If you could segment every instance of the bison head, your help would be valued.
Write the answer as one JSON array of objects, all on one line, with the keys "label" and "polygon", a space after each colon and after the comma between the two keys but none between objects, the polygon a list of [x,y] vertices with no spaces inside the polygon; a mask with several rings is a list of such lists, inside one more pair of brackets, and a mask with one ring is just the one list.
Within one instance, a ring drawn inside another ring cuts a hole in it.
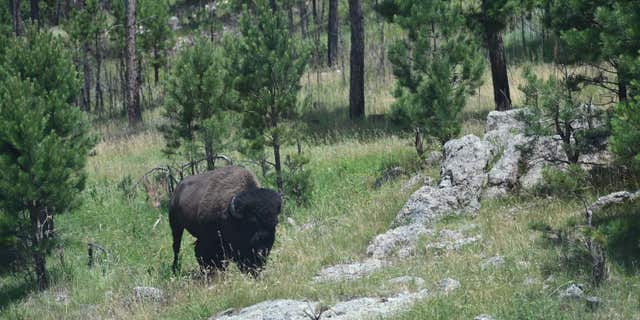
[{"label": "bison head", "polygon": [[253,269],[261,267],[270,251],[275,239],[275,233],[278,222],[278,216],[282,208],[282,198],[280,194],[274,191],[262,188],[258,188],[240,193],[233,197],[229,205],[229,219],[235,230],[234,234],[226,234],[225,237],[234,252],[234,258],[238,263],[241,269]]}]

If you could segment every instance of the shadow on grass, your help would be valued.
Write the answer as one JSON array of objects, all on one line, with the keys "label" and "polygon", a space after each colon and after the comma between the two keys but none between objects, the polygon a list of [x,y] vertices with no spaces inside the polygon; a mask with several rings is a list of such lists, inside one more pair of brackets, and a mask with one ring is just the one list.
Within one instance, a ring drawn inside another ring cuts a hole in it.
[{"label": "shadow on grass", "polygon": [[556,254],[542,266],[543,273],[549,275],[560,272],[564,273],[572,277],[591,277],[593,260],[585,240],[588,236],[603,244],[608,262],[615,268],[630,276],[637,275],[640,269],[640,200],[633,203],[609,209],[596,213],[593,218],[594,231],[585,236],[584,224],[576,224],[568,221],[567,226],[560,229],[554,229],[545,225],[535,225],[530,228],[543,232],[542,246],[555,250]]},{"label": "shadow on grass", "polygon": [[409,135],[407,131],[395,124],[387,116],[378,114],[372,115],[368,115],[366,119],[358,120],[349,120],[349,110],[346,108],[337,108],[330,110],[322,108],[307,111],[302,117],[303,121],[308,127],[309,135],[315,142],[328,144],[347,139],[355,139],[359,141],[370,141],[382,137],[392,135]]},{"label": "shadow on grass", "polygon": [[22,299],[29,295],[29,294],[35,290],[35,282],[29,279],[23,274],[13,274],[11,275],[4,275],[5,279],[0,281],[2,281],[2,286],[0,289],[0,311],[13,303]]},{"label": "shadow on grass", "polygon": [[594,225],[596,226],[598,236],[604,239],[607,256],[611,262],[620,267],[622,271],[629,275],[634,275],[640,273],[640,200],[634,203],[620,207],[613,210],[606,211],[604,216],[600,216],[594,217]]}]

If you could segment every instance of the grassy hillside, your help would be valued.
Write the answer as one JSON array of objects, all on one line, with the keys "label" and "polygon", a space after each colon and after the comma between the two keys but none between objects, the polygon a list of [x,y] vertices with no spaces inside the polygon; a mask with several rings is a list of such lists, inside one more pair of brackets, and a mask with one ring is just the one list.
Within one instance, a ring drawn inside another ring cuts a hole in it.
[{"label": "grassy hillside", "polygon": [[[205,318],[231,307],[241,307],[273,298],[311,299],[329,303],[352,297],[386,295],[403,289],[385,286],[388,279],[405,274],[425,278],[427,287],[434,288],[439,280],[450,277],[460,281],[461,288],[446,296],[437,296],[419,303],[397,319],[469,319],[481,313],[491,314],[498,319],[635,319],[640,306],[640,287],[637,272],[613,266],[611,279],[598,289],[589,285],[589,266],[528,227],[535,223],[543,222],[552,226],[561,226],[581,215],[581,204],[576,201],[522,196],[499,201],[485,201],[477,218],[450,219],[439,224],[437,229],[455,229],[472,224],[468,233],[482,236],[481,241],[456,252],[444,252],[427,248],[431,238],[426,238],[415,256],[364,279],[350,282],[315,284],[310,280],[324,266],[361,259],[370,238],[384,230],[413,190],[400,191],[408,176],[374,190],[374,181],[385,169],[399,165],[409,169],[416,168],[411,141],[393,132],[386,123],[365,126],[315,123],[323,128],[303,148],[311,160],[315,188],[310,207],[298,208],[289,203],[279,228],[275,249],[263,274],[256,280],[233,269],[226,273],[206,280],[200,275],[193,255],[192,238],[186,235],[182,245],[183,273],[176,278],[170,270],[172,258],[171,238],[165,209],[152,209],[142,191],[128,199],[118,186],[127,175],[135,180],[150,168],[167,162],[161,151],[164,141],[152,125],[159,121],[157,112],[147,114],[148,129],[132,135],[120,135],[118,125],[103,126],[98,130],[103,137],[88,165],[89,179],[82,207],[57,219],[56,224],[64,240],[64,262],[56,250],[49,260],[53,283],[49,290],[39,293],[32,291],[32,282],[22,274],[1,275],[0,305],[3,319],[109,318],[146,319],[182,319]],[[583,302],[569,302],[558,299],[558,293],[574,282],[586,284],[586,293],[602,299],[601,307],[592,312]],[[133,299],[132,288],[140,285],[157,287],[165,291],[167,298],[164,303],[145,303]],[[465,112],[466,132],[482,133],[482,119],[489,109],[470,106]],[[87,245],[91,241],[106,247],[111,256],[98,253],[94,268],[87,267]],[[502,267],[481,269],[482,260],[497,255],[503,256],[506,262]],[[438,167],[424,168],[426,175],[437,177]],[[328,111],[346,111],[336,106]],[[293,218],[297,227],[286,221]]]}]

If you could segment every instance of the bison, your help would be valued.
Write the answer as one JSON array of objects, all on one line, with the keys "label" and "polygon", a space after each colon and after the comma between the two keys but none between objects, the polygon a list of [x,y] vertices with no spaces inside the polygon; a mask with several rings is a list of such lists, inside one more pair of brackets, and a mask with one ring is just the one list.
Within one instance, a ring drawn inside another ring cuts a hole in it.
[{"label": "bison", "polygon": [[282,198],[280,194],[269,189],[261,188],[254,174],[243,168],[235,166],[228,166],[197,175],[187,177],[178,184],[170,200],[169,218],[172,231],[174,256],[173,267],[174,275],[177,271],[182,234],[185,229],[197,239],[195,243],[195,255],[201,267],[206,270],[212,269],[225,270],[226,261],[234,261],[243,272],[249,272],[256,275],[264,264],[275,240],[275,233],[282,204]]}]

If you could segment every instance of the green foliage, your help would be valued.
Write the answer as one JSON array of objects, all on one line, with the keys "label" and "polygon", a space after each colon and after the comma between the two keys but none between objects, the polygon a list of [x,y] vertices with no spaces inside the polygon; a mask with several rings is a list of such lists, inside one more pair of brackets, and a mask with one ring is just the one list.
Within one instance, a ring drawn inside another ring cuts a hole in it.
[{"label": "green foliage", "polygon": [[242,125],[245,137],[250,143],[249,148],[259,155],[266,146],[273,147],[279,188],[282,188],[280,168],[278,166],[280,156],[279,148],[294,136],[298,128],[297,122],[300,116],[298,101],[298,93],[300,89],[300,79],[306,67],[310,51],[307,44],[289,34],[285,12],[281,9],[272,11],[266,0],[258,1],[252,11],[246,8],[240,20],[240,35],[226,36],[225,47],[231,58],[229,74],[233,76],[233,83],[241,98],[242,112]]},{"label": "green foliage", "polygon": [[615,109],[615,116],[612,122],[612,126],[611,149],[622,161],[636,171],[640,172],[640,94],[629,101],[625,103],[618,104]]},{"label": "green foliage", "polygon": [[169,5],[167,0],[144,0],[137,3],[139,9],[137,13],[139,23],[145,31],[140,34],[141,49],[148,54],[151,65],[155,68],[159,68],[167,63],[167,59],[168,49],[172,46],[173,34],[168,23],[170,15],[169,12]]},{"label": "green foliage", "polygon": [[527,83],[519,89],[526,95],[525,106],[527,111],[520,113],[521,120],[526,123],[525,134],[531,136],[543,136],[556,135],[560,136],[567,159],[571,163],[577,163],[580,155],[592,151],[597,148],[602,140],[608,136],[609,131],[605,121],[603,112],[589,102],[580,101],[580,89],[572,80],[570,76],[565,75],[563,79],[559,79],[552,77],[546,80],[538,78],[529,68],[525,68],[524,75]]},{"label": "green foliage", "polygon": [[228,147],[232,141],[231,127],[235,121],[229,110],[235,105],[236,97],[229,83],[229,77],[226,70],[227,60],[220,48],[205,40],[200,38],[193,47],[186,48],[179,56],[173,67],[170,79],[166,82],[166,89],[167,95],[164,108],[164,117],[170,122],[161,128],[167,143],[164,151],[168,154],[187,158],[191,161],[199,158],[204,154],[207,158],[214,156]]},{"label": "green foliage", "polygon": [[62,46],[48,33],[38,34],[31,30],[26,37],[11,41],[0,66],[0,169],[3,173],[0,177],[0,212],[14,220],[29,219],[22,213],[37,210],[44,210],[51,214],[60,214],[68,211],[78,204],[78,194],[83,189],[85,180],[84,168],[88,152],[94,146],[94,139],[89,136],[87,123],[83,115],[74,105],[78,91],[78,80],[71,60]]},{"label": "green foliage", "polygon": [[464,28],[464,18],[454,5],[448,1],[403,1],[397,3],[400,15],[395,15],[395,21],[408,32],[408,37],[393,44],[389,51],[389,58],[393,65],[394,74],[398,80],[398,85],[394,93],[396,100],[394,104],[394,118],[408,127],[419,128],[428,135],[437,138],[442,144],[458,135],[461,129],[460,114],[466,103],[466,98],[480,85],[484,62],[478,45]]},{"label": "green foliage", "polygon": [[99,35],[105,31],[109,16],[106,11],[102,9],[102,1],[98,0],[84,0],[84,8],[81,10],[77,9],[72,11],[72,17],[68,22],[71,36],[77,43],[79,45],[83,42],[93,42]]},{"label": "green foliage", "polygon": [[633,68],[640,49],[640,2],[624,0],[575,0],[571,1],[551,1],[551,25],[561,37],[563,51],[560,57],[565,63],[576,64],[586,63],[596,66],[598,72],[595,76],[583,75],[582,80],[588,83],[594,83],[618,93],[620,100],[626,100],[626,93],[620,90],[625,88],[633,79],[637,79],[637,72],[634,76]]},{"label": "green foliage", "polygon": [[578,165],[574,164],[565,169],[559,169],[551,167],[548,167],[543,170],[543,176],[544,182],[536,188],[536,192],[541,195],[553,195],[553,196],[570,198],[582,195],[589,189],[589,175]]},{"label": "green foliage", "polygon": [[314,186],[314,182],[312,178],[312,172],[308,168],[308,166],[310,159],[302,154],[294,154],[292,155],[287,155],[284,162],[285,167],[284,176],[283,174],[284,187],[286,191],[285,198],[292,200],[299,206],[307,206],[311,203]]}]

